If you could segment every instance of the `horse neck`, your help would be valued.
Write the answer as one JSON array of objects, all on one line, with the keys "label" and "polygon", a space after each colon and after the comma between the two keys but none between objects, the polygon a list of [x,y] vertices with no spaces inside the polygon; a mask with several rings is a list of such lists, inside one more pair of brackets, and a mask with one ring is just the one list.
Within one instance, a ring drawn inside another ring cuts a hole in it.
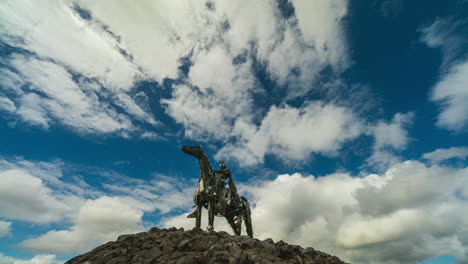
[{"label": "horse neck", "polygon": [[213,175],[213,170],[211,166],[210,162],[206,155],[205,156],[204,154],[199,157],[197,157],[199,162],[200,172],[200,177],[206,178],[204,179],[206,180],[212,173]]}]

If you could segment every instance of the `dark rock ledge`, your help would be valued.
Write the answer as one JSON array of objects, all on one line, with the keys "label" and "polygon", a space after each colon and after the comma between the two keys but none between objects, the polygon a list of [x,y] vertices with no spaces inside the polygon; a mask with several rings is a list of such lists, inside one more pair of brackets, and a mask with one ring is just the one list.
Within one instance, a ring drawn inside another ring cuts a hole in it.
[{"label": "dark rock ledge", "polygon": [[246,236],[234,236],[224,232],[207,232],[197,229],[186,231],[180,228],[159,229],[155,227],[148,232],[120,236],[116,241],[112,241],[97,247],[89,252],[69,260],[64,264],[143,264],[166,263],[184,264],[201,263],[224,263],[228,264],[239,263],[245,264],[252,263],[290,263],[337,264],[346,263],[337,258],[309,247],[305,249],[296,245],[290,245],[282,241],[275,242],[271,239],[262,240],[252,239]]}]

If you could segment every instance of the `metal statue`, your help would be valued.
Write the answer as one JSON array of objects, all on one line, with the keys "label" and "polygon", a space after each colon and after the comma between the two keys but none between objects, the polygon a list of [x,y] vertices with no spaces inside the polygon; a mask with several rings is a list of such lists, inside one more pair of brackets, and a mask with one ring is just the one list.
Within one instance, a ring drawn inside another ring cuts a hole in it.
[{"label": "metal statue", "polygon": [[196,208],[194,212],[188,215],[188,218],[196,218],[196,227],[200,229],[201,223],[202,206],[208,210],[208,223],[207,230],[213,230],[214,216],[224,216],[234,231],[236,235],[241,235],[242,220],[245,220],[246,230],[249,237],[253,237],[253,233],[249,203],[246,198],[238,194],[231,172],[225,165],[223,161],[219,161],[220,170],[214,171],[209,160],[201,146],[184,146],[181,151],[198,159],[200,170],[199,183],[196,189],[193,197]]}]

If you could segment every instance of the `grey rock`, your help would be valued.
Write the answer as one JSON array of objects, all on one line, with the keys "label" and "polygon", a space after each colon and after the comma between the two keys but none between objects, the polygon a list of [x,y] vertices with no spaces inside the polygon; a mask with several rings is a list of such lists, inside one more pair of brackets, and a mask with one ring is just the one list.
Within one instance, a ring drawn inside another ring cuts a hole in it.
[{"label": "grey rock", "polygon": [[133,236],[128,234],[124,235],[120,235],[116,241],[117,242],[121,242],[127,240],[125,239],[129,239],[133,238]]},{"label": "grey rock", "polygon": [[147,233],[140,233],[132,235],[122,235],[115,241],[109,242],[97,247],[89,252],[69,260],[64,264],[154,264],[158,263],[181,264],[203,264],[208,263],[227,264],[282,263],[287,264],[291,263],[304,264],[346,264],[340,259],[309,247],[305,249],[299,246],[287,244],[283,241],[275,242],[271,239],[266,239],[262,241],[244,236],[234,236],[224,232],[207,232],[197,229],[185,231],[175,228],[163,229],[153,228]]}]

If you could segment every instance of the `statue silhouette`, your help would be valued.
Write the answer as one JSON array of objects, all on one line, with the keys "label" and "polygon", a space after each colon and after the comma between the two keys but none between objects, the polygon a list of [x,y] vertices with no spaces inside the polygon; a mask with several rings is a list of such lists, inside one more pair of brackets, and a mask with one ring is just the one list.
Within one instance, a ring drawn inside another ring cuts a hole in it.
[{"label": "statue silhouette", "polygon": [[198,184],[193,197],[196,208],[196,210],[187,217],[190,218],[196,218],[196,227],[200,229],[201,223],[201,216],[202,208],[205,207],[208,211],[208,223],[207,230],[213,230],[214,216],[224,216],[234,231],[236,235],[240,235],[241,231],[242,221],[244,221],[246,226],[246,230],[249,237],[253,237],[253,233],[249,203],[245,197],[239,195],[230,171],[225,165],[223,161],[219,161],[220,170],[214,171],[208,158],[204,152],[202,146],[185,146],[181,148],[183,152],[198,159],[200,170],[200,174]]}]

